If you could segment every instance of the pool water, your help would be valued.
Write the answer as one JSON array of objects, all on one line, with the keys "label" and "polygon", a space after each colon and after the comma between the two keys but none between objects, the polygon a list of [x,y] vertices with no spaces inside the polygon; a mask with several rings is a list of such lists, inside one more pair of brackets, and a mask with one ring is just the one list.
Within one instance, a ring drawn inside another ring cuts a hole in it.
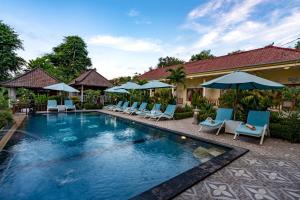
[{"label": "pool water", "polygon": [[30,117],[16,134],[19,138],[17,143],[8,148],[5,157],[0,166],[0,200],[31,200],[36,199],[40,200],[75,199],[127,199],[143,192],[214,157],[222,154],[227,151],[225,148],[197,140],[183,137],[173,133],[123,119],[104,114],[94,113],[62,113],[58,114],[38,114]]}]

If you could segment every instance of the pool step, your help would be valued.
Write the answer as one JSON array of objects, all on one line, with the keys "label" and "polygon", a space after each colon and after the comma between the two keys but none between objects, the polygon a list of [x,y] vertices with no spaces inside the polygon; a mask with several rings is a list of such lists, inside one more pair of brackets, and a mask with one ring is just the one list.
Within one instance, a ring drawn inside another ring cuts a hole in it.
[{"label": "pool step", "polygon": [[220,155],[226,152],[224,150],[213,147],[208,148],[208,149],[203,147],[199,147],[194,150],[193,154],[196,158],[200,159],[200,160],[202,163],[207,161],[210,160],[210,159]]}]

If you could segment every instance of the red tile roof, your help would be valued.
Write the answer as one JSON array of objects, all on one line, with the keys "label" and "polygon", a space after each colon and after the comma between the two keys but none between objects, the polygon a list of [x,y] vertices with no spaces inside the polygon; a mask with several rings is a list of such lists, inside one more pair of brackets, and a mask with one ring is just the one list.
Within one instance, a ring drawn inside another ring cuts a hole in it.
[{"label": "red tile roof", "polygon": [[86,86],[99,87],[103,87],[108,88],[106,87],[111,87],[112,85],[108,80],[96,71],[96,69],[90,69],[81,74],[80,76],[75,79],[71,81],[69,85],[74,86],[82,86],[80,85]]},{"label": "red tile roof", "polygon": [[[187,75],[198,73],[209,72],[223,70],[233,70],[237,68],[240,68],[253,66],[267,64],[296,60],[300,60],[300,51],[294,49],[288,48],[284,48],[273,46],[267,46],[267,47],[246,51],[229,55],[221,56],[210,59],[197,61],[187,62],[183,64],[183,66]],[[167,77],[169,72],[165,71],[170,68],[175,68],[179,66],[177,65],[168,67],[155,69],[147,72],[141,75],[139,79],[144,79],[148,80],[159,79]]]},{"label": "red tile roof", "polygon": [[59,83],[59,81],[47,73],[47,72],[40,68],[35,68],[11,80],[3,82],[0,85],[4,87],[11,87],[15,88],[22,87],[32,89],[41,89],[46,86],[54,84]]}]

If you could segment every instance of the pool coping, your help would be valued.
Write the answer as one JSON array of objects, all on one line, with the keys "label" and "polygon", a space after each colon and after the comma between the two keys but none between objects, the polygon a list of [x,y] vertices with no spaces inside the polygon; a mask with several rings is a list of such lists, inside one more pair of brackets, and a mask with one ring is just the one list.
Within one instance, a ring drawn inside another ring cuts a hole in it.
[{"label": "pool coping", "polygon": [[[160,200],[167,199],[171,199],[179,195],[186,190],[224,167],[245,154],[249,151],[248,149],[226,144],[216,141],[197,136],[191,134],[178,131],[162,127],[154,124],[150,124],[133,119],[130,119],[124,116],[115,115],[112,113],[107,113],[100,110],[84,110],[80,111],[76,111],[77,114],[81,112],[84,113],[91,112],[104,114],[127,120],[164,131],[167,131],[174,134],[187,137],[228,148],[230,148],[229,151],[206,162],[190,169],[172,178],[149,189],[129,199],[136,200],[153,200],[155,199]],[[46,112],[40,112],[36,114],[53,114]],[[68,113],[75,113],[75,112],[67,112]]]}]

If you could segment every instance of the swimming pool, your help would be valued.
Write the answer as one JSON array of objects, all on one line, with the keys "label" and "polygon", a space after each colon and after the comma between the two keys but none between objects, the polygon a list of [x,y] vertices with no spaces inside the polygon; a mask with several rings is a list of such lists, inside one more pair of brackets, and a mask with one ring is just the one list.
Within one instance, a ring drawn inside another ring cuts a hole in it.
[{"label": "swimming pool", "polygon": [[146,198],[150,189],[162,183],[169,183],[173,184],[177,181],[176,177],[184,172],[194,170],[211,161],[219,161],[222,156],[227,155],[227,163],[232,152],[232,148],[197,140],[169,131],[105,114],[95,113],[61,113],[57,114],[39,114],[30,116],[15,135],[15,144],[8,147],[6,153],[2,151],[2,162],[0,166],[0,199],[4,200],[55,199],[126,199],[131,198],[143,192]]}]

